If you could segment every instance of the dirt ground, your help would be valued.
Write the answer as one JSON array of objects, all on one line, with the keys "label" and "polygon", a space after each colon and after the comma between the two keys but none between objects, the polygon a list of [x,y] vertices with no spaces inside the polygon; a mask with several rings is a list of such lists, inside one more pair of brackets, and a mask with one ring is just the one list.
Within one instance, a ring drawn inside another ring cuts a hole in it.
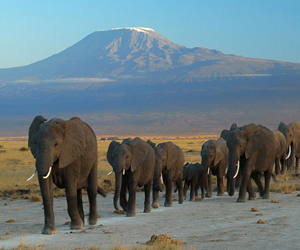
[{"label": "dirt ground", "polygon": [[[113,213],[113,194],[111,193],[105,198],[98,196],[98,212],[101,217],[96,226],[85,225],[82,229],[77,231],[71,230],[65,223],[70,220],[67,213],[65,198],[54,198],[54,207],[57,233],[53,235],[45,235],[41,234],[44,221],[43,211],[41,202],[36,203],[26,200],[16,200],[9,198],[0,198],[0,249],[9,249],[23,245],[28,247],[39,246],[43,249],[74,249],[87,248],[91,246],[97,246],[103,249],[108,249],[112,246],[140,246],[151,238],[153,234],[166,234],[176,240],[182,241],[187,244],[180,246],[184,249],[300,249],[300,223],[299,219],[300,211],[300,199],[299,190],[290,194],[271,193],[271,200],[259,199],[242,203],[236,203],[237,193],[232,197],[227,196],[217,197],[215,192],[213,197],[194,202],[186,201],[180,206],[177,201],[173,201],[173,207],[167,208],[163,207],[164,199],[160,193],[160,207],[152,210],[148,215],[143,213],[143,203],[144,193],[137,193],[137,217],[129,218],[123,215]],[[88,201],[84,205],[85,213],[88,214]],[[264,224],[257,224],[259,219],[264,220]],[[279,203],[270,202],[276,199]],[[250,211],[255,207],[258,211]],[[7,222],[13,219],[13,223]],[[87,197],[83,197],[86,202]]]}]

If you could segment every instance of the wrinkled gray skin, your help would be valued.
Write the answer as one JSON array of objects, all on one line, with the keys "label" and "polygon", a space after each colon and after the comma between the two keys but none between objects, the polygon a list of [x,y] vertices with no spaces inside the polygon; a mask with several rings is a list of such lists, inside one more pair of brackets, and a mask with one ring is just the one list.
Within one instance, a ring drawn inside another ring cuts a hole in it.
[{"label": "wrinkled gray skin", "polygon": [[234,130],[230,132],[227,141],[227,146],[229,151],[228,160],[228,169],[229,191],[230,196],[234,195],[235,189],[235,181],[234,176],[237,170],[237,164],[240,160],[240,168],[242,171],[242,179],[239,193],[238,202],[246,202],[246,190],[248,191],[250,200],[256,199],[256,194],[252,186],[250,175],[257,183],[261,191],[262,187],[259,185],[260,181],[258,177],[260,173],[264,173],[265,181],[265,186],[263,194],[263,198],[267,199],[270,198],[269,189],[270,180],[274,163],[276,158],[276,143],[274,134],[267,128],[263,126],[254,124],[253,123]]},{"label": "wrinkled gray skin", "polygon": [[[201,154],[202,161],[201,164],[208,175],[207,178],[207,192],[206,197],[212,197],[212,185],[211,181],[212,175],[217,176],[217,196],[224,196],[224,189],[223,178],[225,175],[227,165],[228,157],[228,150],[226,142],[221,136],[218,140],[208,140],[202,145]],[[227,184],[228,186],[228,181]]]},{"label": "wrinkled gray skin", "polygon": [[191,186],[190,195],[190,201],[194,201],[195,199],[199,197],[198,194],[198,189],[200,186],[201,190],[201,199],[204,200],[205,196],[205,189],[206,175],[207,175],[204,168],[201,164],[197,163],[191,164],[193,163],[186,163],[183,167],[183,181],[185,182],[183,191],[184,197],[185,200],[187,195],[187,191],[189,188],[189,186]]},{"label": "wrinkled gray skin", "polygon": [[[273,133],[275,137],[277,147],[275,165],[275,174],[277,175],[285,173],[286,169],[286,158],[287,154],[286,149],[286,141],[285,137],[282,132],[278,131],[280,130],[274,130]],[[281,169],[280,171],[280,167],[281,165]]]},{"label": "wrinkled gray skin", "polygon": [[[110,144],[107,153],[107,159],[111,166],[112,166],[115,173],[115,182],[114,205],[115,209],[119,211],[118,204],[118,200],[120,196],[120,204],[124,211],[127,211],[126,216],[131,217],[136,216],[136,190],[138,186],[140,187],[144,186],[145,195],[144,212],[149,213],[151,212],[150,203],[150,197],[155,165],[155,158],[154,149],[146,142],[137,137],[134,139],[125,139],[121,144],[113,140]],[[128,203],[126,198],[127,188],[129,191],[129,196]],[[125,172],[123,175],[123,168]]]},{"label": "wrinkled gray skin", "polygon": [[[286,152],[288,151],[288,147],[291,146],[291,153],[287,167],[287,169],[292,171],[295,170],[295,172],[298,172],[298,167],[300,155],[300,124],[296,122],[293,122],[287,125],[282,122],[281,122],[278,127],[278,131],[282,132],[285,137],[286,141]],[[295,164],[295,157],[296,159],[296,167]]]},{"label": "wrinkled gray skin", "polygon": [[[92,225],[96,224],[98,218],[97,213],[96,198],[97,194],[100,190],[97,186],[97,139],[91,127],[80,119],[75,117],[67,121],[61,119],[55,118],[48,121],[42,116],[36,116],[29,129],[29,137],[28,144],[36,161],[36,166],[44,207],[44,212],[45,222],[42,234],[56,234],[53,206],[53,183],[60,188],[65,188],[68,207],[68,212],[71,219],[70,229],[81,229],[84,224],[84,214],[82,202],[82,189],[87,188],[90,205],[89,223]],[[51,166],[53,168],[49,177],[44,179]]]},{"label": "wrinkled gray skin", "polygon": [[155,170],[153,182],[153,199],[152,208],[159,208],[159,191],[163,191],[160,178],[161,174],[162,174],[164,184],[166,187],[165,203],[164,204],[165,207],[172,207],[172,185],[174,181],[179,192],[178,193],[179,198],[178,199],[179,204],[182,204],[184,200],[183,195],[182,181],[183,175],[184,155],[182,151],[178,146],[171,142],[159,143],[155,148]]}]

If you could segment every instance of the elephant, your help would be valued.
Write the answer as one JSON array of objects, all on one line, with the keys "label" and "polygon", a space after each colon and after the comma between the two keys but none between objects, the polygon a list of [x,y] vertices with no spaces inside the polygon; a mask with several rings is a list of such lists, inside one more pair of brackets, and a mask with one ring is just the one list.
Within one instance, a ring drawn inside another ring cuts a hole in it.
[{"label": "elephant", "polygon": [[[201,164],[204,168],[204,169],[207,174],[207,182],[206,187],[207,193],[206,197],[212,197],[212,185],[211,181],[212,175],[217,176],[217,196],[224,196],[224,190],[223,177],[226,176],[226,170],[228,158],[228,149],[225,140],[221,137],[217,140],[209,140],[205,142],[202,146],[201,153],[201,157],[202,159]],[[228,186],[228,181],[227,184]]]},{"label": "elephant", "polygon": [[[298,168],[300,153],[300,124],[297,122],[293,122],[287,125],[285,123],[281,122],[280,123],[277,129],[281,132],[282,132],[285,137],[286,141],[286,151],[288,151],[288,147],[290,146],[291,148],[291,152],[288,165],[287,164],[287,169],[292,171],[295,170],[295,172],[298,172]],[[295,164],[295,157],[296,159],[296,167]]]},{"label": "elephant", "polygon": [[[235,189],[235,178],[241,167],[242,173],[242,179],[237,202],[246,202],[246,188],[249,194],[249,200],[253,200],[256,199],[256,194],[252,186],[250,176],[255,180],[264,199],[270,199],[269,188],[270,180],[274,163],[276,158],[276,142],[274,134],[267,128],[261,125],[257,125],[252,123],[236,129],[230,132],[226,142],[228,149],[228,169],[229,191],[230,196],[234,195]],[[265,183],[264,192],[259,178],[260,173],[264,173]]]},{"label": "elephant", "polygon": [[37,171],[44,207],[44,213],[45,223],[41,233],[46,234],[56,234],[53,206],[53,183],[59,188],[65,188],[68,209],[68,213],[71,219],[70,229],[74,230],[79,229],[84,225],[84,215],[82,197],[82,189],[87,188],[90,206],[89,223],[92,225],[96,224],[98,219],[96,198],[97,192],[105,196],[105,192],[97,186],[97,162],[98,158],[97,151],[97,138],[92,128],[78,117],[74,117],[66,121],[58,118],[54,118],[48,121],[41,115],[35,117],[30,126],[29,131],[28,145],[34,158],[36,159],[36,169],[34,173],[28,180],[32,178]]},{"label": "elephant", "polygon": [[198,163],[186,163],[183,167],[183,179],[185,183],[184,184],[183,195],[184,193],[184,199],[186,199],[187,190],[189,189],[189,186],[191,186],[190,195],[190,201],[194,201],[198,196],[198,189],[200,186],[201,190],[201,199],[204,200],[205,196],[204,194],[206,178],[207,173],[202,165]]},{"label": "elephant", "polygon": [[178,190],[178,200],[179,204],[182,204],[184,200],[183,194],[182,181],[183,175],[184,155],[180,147],[176,145],[172,142],[166,142],[158,144],[154,149],[155,151],[155,170],[153,182],[153,199],[152,208],[159,208],[159,191],[163,192],[163,188],[161,184],[161,174],[166,188],[166,192],[164,206],[167,207],[172,207],[172,185],[174,181],[176,185]]},{"label": "elephant", "polygon": [[220,137],[221,137],[225,140],[227,140],[229,133],[231,131],[237,128],[237,124],[235,123],[233,123],[230,128],[230,130],[227,129],[222,130],[221,135],[220,133]]},{"label": "elephant", "polygon": [[[112,141],[109,146],[107,153],[107,160],[112,167],[115,174],[115,183],[114,206],[116,210],[119,210],[118,205],[118,200],[120,196],[120,204],[126,213],[127,218],[136,216],[136,190],[138,186],[140,187],[144,186],[145,197],[144,210],[145,213],[151,213],[150,202],[150,197],[153,180],[155,165],[155,155],[154,150],[151,145],[137,137],[133,139],[129,138],[120,143],[116,141]],[[128,188],[129,192],[129,198],[127,203],[126,194]]]},{"label": "elephant", "polygon": [[[287,156],[286,153],[286,141],[285,137],[282,132],[278,131],[280,130],[274,130],[273,133],[275,137],[277,147],[275,165],[275,174],[277,175],[285,173],[286,167],[286,161],[289,157],[289,153]],[[281,166],[281,172],[280,169],[280,164]],[[290,147],[288,148],[290,149]],[[290,150],[288,151],[290,152]]]}]

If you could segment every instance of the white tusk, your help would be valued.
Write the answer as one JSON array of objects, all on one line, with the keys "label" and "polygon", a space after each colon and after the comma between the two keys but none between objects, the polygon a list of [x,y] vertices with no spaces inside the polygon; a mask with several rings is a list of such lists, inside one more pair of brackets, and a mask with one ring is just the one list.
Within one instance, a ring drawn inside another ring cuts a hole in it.
[{"label": "white tusk", "polygon": [[207,175],[209,175],[210,170],[209,166],[208,168]]},{"label": "white tusk", "polygon": [[123,170],[123,175],[125,175],[125,167]]},{"label": "white tusk", "polygon": [[160,178],[162,185],[163,183],[163,178],[161,173]]},{"label": "white tusk", "polygon": [[46,176],[43,176],[44,179],[46,179],[50,176],[52,168],[52,166],[50,166],[49,170]]},{"label": "white tusk", "polygon": [[289,151],[287,157],[286,155],[286,160],[290,157],[291,153],[291,146],[289,146]]},{"label": "white tusk", "polygon": [[226,167],[225,174],[229,173],[228,172],[228,163]]},{"label": "white tusk", "polygon": [[240,165],[240,161],[238,161],[237,166],[237,170],[233,178],[236,178],[238,174]]},{"label": "white tusk", "polygon": [[113,171],[112,169],[107,175],[111,175]]},{"label": "white tusk", "polygon": [[36,168],[35,170],[31,176],[25,181],[27,181],[31,180],[34,176],[36,172]]}]

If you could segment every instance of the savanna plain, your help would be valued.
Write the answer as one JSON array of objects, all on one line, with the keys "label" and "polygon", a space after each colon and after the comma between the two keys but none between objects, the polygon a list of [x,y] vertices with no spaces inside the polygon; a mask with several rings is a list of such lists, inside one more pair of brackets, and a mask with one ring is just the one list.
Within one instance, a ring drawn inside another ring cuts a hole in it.
[{"label": "savanna plain", "polygon": [[[37,176],[27,183],[26,180],[33,172],[35,168],[35,161],[28,148],[26,140],[5,140],[0,142],[0,249],[146,249],[292,249],[300,249],[300,226],[299,217],[300,195],[300,176],[291,172],[277,177],[277,182],[271,180],[271,200],[259,199],[242,203],[236,203],[238,190],[231,198],[226,192],[224,196],[216,196],[216,182],[214,178],[214,187],[213,197],[191,202],[187,200],[182,204],[177,203],[177,193],[173,193],[173,208],[164,208],[164,193],[160,193],[160,207],[146,214],[143,213],[144,197],[142,190],[137,193],[137,217],[129,218],[123,214],[115,213],[113,205],[114,175],[106,175],[112,169],[106,159],[106,154],[110,140],[98,140],[98,185],[106,190],[107,198],[97,196],[98,222],[95,226],[88,225],[87,220],[84,227],[80,230],[70,230],[68,213],[64,190],[55,188],[54,209],[57,233],[53,235],[43,235],[41,232],[44,222],[43,206]],[[170,140],[183,149],[186,162],[201,162],[200,152],[202,144],[209,139],[214,139],[218,136],[208,136],[203,138],[183,139],[150,139],[157,144],[166,141]],[[84,209],[86,216],[89,210],[87,195],[84,195]]]}]

